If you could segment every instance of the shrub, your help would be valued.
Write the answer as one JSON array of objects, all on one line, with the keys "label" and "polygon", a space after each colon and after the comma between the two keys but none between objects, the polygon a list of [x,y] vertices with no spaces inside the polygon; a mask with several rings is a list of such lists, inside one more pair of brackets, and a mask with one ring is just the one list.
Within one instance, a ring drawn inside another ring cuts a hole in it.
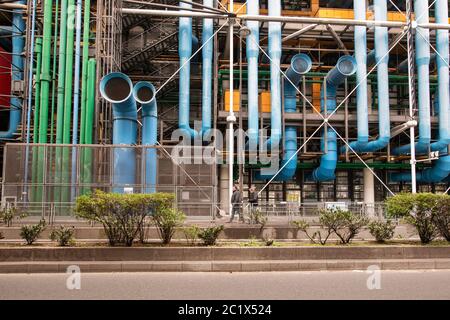
[{"label": "shrub", "polygon": [[21,227],[21,231],[20,234],[21,238],[25,240],[27,244],[28,245],[32,245],[40,235],[45,228],[46,227],[45,222],[44,220],[41,220],[38,224],[34,225],[26,225]]},{"label": "shrub", "polygon": [[195,245],[197,238],[198,240],[198,235],[200,231],[200,229],[197,225],[193,225],[188,227],[183,228],[183,232],[185,236],[186,240],[189,245]]},{"label": "shrub", "polygon": [[371,235],[375,237],[376,241],[381,243],[384,242],[393,238],[396,225],[390,220],[383,221],[379,220],[373,220],[368,224],[368,228],[371,234]]},{"label": "shrub", "polygon": [[446,240],[450,242],[450,196],[446,195],[440,198],[438,204],[438,208],[435,216],[434,217],[433,221],[439,232]]},{"label": "shrub", "polygon": [[20,211],[18,208],[14,207],[5,207],[0,210],[0,219],[7,227],[11,226],[14,219],[18,220],[25,217],[27,214]]},{"label": "shrub", "polygon": [[367,225],[368,221],[366,217],[362,215],[356,214],[350,211],[337,209],[338,210],[329,210],[329,215],[330,215],[327,219],[331,216],[332,225],[332,229],[337,236],[340,240],[342,244],[346,244],[350,243],[352,239],[356,236],[363,227]]},{"label": "shrub", "polygon": [[331,232],[328,233],[328,234],[322,242],[322,238],[319,230],[315,232],[311,235],[309,234],[308,229],[310,226],[308,222],[304,220],[298,220],[296,221],[292,221],[292,225],[296,227],[298,231],[300,231],[304,232],[309,239],[310,239],[311,243],[317,243],[315,239],[317,236],[319,241],[322,245],[325,245],[328,239],[328,238],[331,234]]},{"label": "shrub", "polygon": [[219,226],[211,227],[203,229],[199,234],[199,238],[203,240],[204,245],[208,246],[215,245],[220,234],[224,229],[224,228],[223,224]]},{"label": "shrub", "polygon": [[146,217],[150,214],[155,214],[172,206],[174,199],[174,195],[165,193],[143,194],[124,194],[106,193],[101,191],[97,191],[92,194],[78,197],[76,201],[75,213],[77,217],[102,224],[103,228],[111,246],[119,243],[123,243],[127,246],[131,246],[136,237],[142,235]]},{"label": "shrub", "polygon": [[74,227],[67,227],[61,226],[58,228],[53,230],[50,234],[50,239],[53,241],[57,241],[59,245],[60,246],[64,246],[73,245],[74,243],[74,239],[73,235],[75,230]]},{"label": "shrub", "polygon": [[175,232],[176,228],[182,225],[186,217],[182,211],[176,209],[170,208],[165,208],[154,213],[153,220],[158,230],[158,232],[163,244],[169,244]]},{"label": "shrub", "polygon": [[403,217],[407,222],[411,224],[417,229],[421,242],[425,244],[431,242],[438,234],[438,229],[434,223],[438,209],[439,199],[443,196],[438,194],[424,193],[413,194],[405,193],[400,193],[386,200],[387,215],[391,217]]},{"label": "shrub", "polygon": [[259,232],[261,239],[263,236],[263,232],[266,225],[268,221],[268,217],[261,212],[262,211],[258,209],[254,209],[253,211],[252,209],[252,216],[251,221],[256,224],[259,224],[260,228]]}]

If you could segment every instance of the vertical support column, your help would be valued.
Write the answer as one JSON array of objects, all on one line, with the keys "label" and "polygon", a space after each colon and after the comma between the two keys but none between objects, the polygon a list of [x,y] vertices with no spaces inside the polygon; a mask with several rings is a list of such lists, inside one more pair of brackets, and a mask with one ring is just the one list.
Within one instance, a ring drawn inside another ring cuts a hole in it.
[{"label": "vertical support column", "polygon": [[375,190],[374,179],[374,175],[372,173],[368,168],[364,168],[363,171],[364,196],[364,203],[366,207],[366,214],[370,217],[374,217]]},{"label": "vertical support column", "polygon": [[229,178],[229,173],[228,166],[226,165],[221,165],[220,168],[219,192],[220,196],[220,206],[223,211],[227,213],[231,213],[230,206],[230,201],[229,188],[228,184],[230,179]]}]

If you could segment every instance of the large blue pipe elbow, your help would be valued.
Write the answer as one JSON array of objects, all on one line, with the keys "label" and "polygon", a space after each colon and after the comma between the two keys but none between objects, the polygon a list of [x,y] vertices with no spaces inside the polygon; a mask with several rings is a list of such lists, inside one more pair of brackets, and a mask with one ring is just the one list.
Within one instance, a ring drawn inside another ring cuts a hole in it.
[{"label": "large blue pipe elbow", "polygon": [[[180,59],[180,67],[183,66],[180,71],[179,86],[179,127],[185,134],[188,138],[196,138],[198,134],[195,130],[191,128],[189,123],[190,115],[190,64],[189,60],[192,54],[192,18],[182,17],[179,20],[179,46],[178,50]],[[193,5],[182,2],[179,3],[180,8],[185,8],[189,9]]]},{"label": "large blue pipe elbow", "polygon": [[[356,71],[357,65],[355,58],[347,55],[340,58],[334,68],[330,70],[326,77],[326,105],[325,102],[325,95],[324,88],[321,89],[321,110],[322,112],[326,110],[328,114],[334,111],[336,107],[336,94],[338,86],[343,83],[346,77],[353,75]],[[335,172],[337,164],[338,156],[336,133],[330,127],[326,133],[327,144],[325,149],[324,132],[321,142],[321,150],[326,153],[321,156],[320,164],[319,167],[314,170],[310,178],[314,181],[318,181],[319,182],[333,180],[335,179]]]},{"label": "large blue pipe elbow", "polygon": [[[157,119],[158,115],[157,112],[156,91],[154,86],[148,82],[142,81],[135,84],[133,91],[134,98],[142,107],[142,145],[147,146],[155,146],[157,142]],[[156,193],[157,175],[157,150],[154,148],[145,148],[145,176],[144,180],[145,182],[144,193]]]},{"label": "large blue pipe elbow", "polygon": [[[281,56],[281,22],[269,22],[269,46],[270,68],[271,75],[270,77],[271,99],[271,136],[267,143],[267,148],[278,148],[282,136],[281,127],[281,74],[280,70]],[[269,16],[281,16],[281,0],[272,0],[268,2],[268,12]]]},{"label": "large blue pipe elbow", "polygon": [[[437,183],[442,181],[448,177],[450,173],[450,156],[444,156],[437,160],[432,168],[429,168],[419,172],[417,172],[416,178],[418,182],[429,183]],[[390,175],[390,180],[393,182],[408,182],[412,181],[410,173],[395,173]]]},{"label": "large blue pipe elbow", "polygon": [[[248,138],[250,148],[256,148],[259,142],[259,113],[258,92],[258,68],[259,46],[258,48],[259,40],[259,21],[247,21],[247,26],[250,30],[250,34],[247,36],[246,43],[246,51],[248,66]],[[259,15],[259,0],[249,0],[247,3],[247,10],[249,15]]]},{"label": "large blue pipe elbow", "polygon": [[[19,81],[23,80],[24,64],[24,59],[23,55],[25,42],[25,38],[23,35],[25,28],[25,21],[23,18],[23,14],[22,10],[14,9],[12,17],[12,51],[11,74],[11,81]],[[16,132],[21,120],[22,103],[22,99],[17,97],[12,97],[10,100],[9,125],[7,131],[0,132],[0,140],[13,138],[14,134]],[[25,4],[26,0],[19,0],[18,4]]]},{"label": "large blue pipe elbow", "polygon": [[[366,26],[354,26],[354,33],[355,49],[354,56],[357,64],[356,77],[358,85],[356,89],[357,93],[357,130],[358,134],[357,141],[351,143],[350,146],[357,152],[361,151],[369,141],[368,118],[367,78],[367,63]],[[366,16],[366,1],[354,0],[354,16],[356,20],[365,20]]]},{"label": "large blue pipe elbow", "polygon": [[[113,145],[123,145],[128,146],[135,145],[137,140],[137,109],[136,102],[132,94],[133,88],[133,84],[128,76],[119,72],[113,72],[103,77],[100,83],[100,92],[103,98],[112,104],[113,108]],[[135,157],[135,148],[117,147],[114,150],[114,171],[113,178],[114,192],[122,193],[125,187],[129,186],[133,187],[135,184],[136,168]]]},{"label": "large blue pipe elbow", "polygon": [[[377,64],[378,107],[379,129],[379,138],[373,141],[368,142],[368,118],[367,95],[366,66],[365,62],[360,65],[358,59],[358,70],[363,67],[364,71],[359,71],[358,82],[362,80],[361,84],[366,83],[363,92],[357,91],[358,99],[358,140],[349,144],[355,152],[373,152],[385,148],[389,144],[390,138],[390,114],[389,91],[389,81],[388,70],[389,54],[388,31],[386,27],[375,27],[375,48],[372,55],[369,54],[368,61],[374,59]],[[387,0],[374,0],[375,14],[375,20],[383,21],[387,21]],[[365,15],[365,10],[364,1],[355,0],[355,11],[358,3],[358,7],[363,6],[364,10],[363,14]],[[366,51],[365,41],[362,50]],[[359,81],[359,76],[365,77]],[[346,147],[343,147],[341,151],[345,151]],[[365,40],[365,30],[364,28],[364,42]],[[355,32],[355,43],[356,41],[356,30]],[[362,128],[359,127],[361,122]],[[359,49],[359,46],[354,47]]]},{"label": "large blue pipe elbow", "polygon": [[[284,82],[284,109],[286,113],[296,113],[297,92],[297,88],[301,81],[303,75],[310,71],[312,64],[310,57],[305,54],[296,54],[291,60],[291,66],[285,73],[287,78]],[[284,155],[280,166],[282,169],[277,175],[274,180],[279,181],[287,181],[292,179],[296,173],[298,157],[296,153],[297,151],[297,129],[293,126],[285,126],[284,147]],[[257,180],[264,180],[271,179],[274,175],[263,175],[259,171],[255,178]]]},{"label": "large blue pipe elbow", "polygon": [[[415,147],[416,153],[426,153],[430,150],[431,134],[430,105],[429,70],[430,58],[430,50],[429,45],[430,41],[429,30],[425,28],[420,28],[420,32],[417,31],[415,36],[416,50],[416,61],[418,76],[418,98],[419,120],[419,139]],[[414,8],[418,24],[429,22],[429,15],[428,0],[414,0]],[[396,155],[405,154],[410,154],[410,145],[406,145],[397,148],[392,151],[392,154]]]},{"label": "large blue pipe elbow", "polygon": [[[211,114],[212,106],[212,72],[213,50],[213,43],[212,39],[213,33],[213,19],[203,19],[203,28],[202,39],[203,45],[202,54],[202,75],[203,79],[202,86],[202,136],[208,133],[212,126],[212,118]],[[204,0],[202,4],[209,7],[213,7],[213,0]]]}]

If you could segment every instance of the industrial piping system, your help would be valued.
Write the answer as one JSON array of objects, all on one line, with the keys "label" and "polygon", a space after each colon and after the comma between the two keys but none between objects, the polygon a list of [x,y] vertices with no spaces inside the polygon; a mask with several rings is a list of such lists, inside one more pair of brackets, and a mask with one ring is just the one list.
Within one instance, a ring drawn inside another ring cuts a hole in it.
[{"label": "industrial piping system", "polygon": [[[389,143],[391,135],[390,130],[389,86],[388,64],[389,60],[389,56],[388,31],[386,27],[375,27],[375,49],[366,58],[366,27],[357,26],[355,29],[355,55],[357,62],[357,80],[360,84],[357,90],[358,140],[349,144],[355,152],[373,152],[385,148]],[[378,113],[379,123],[379,136],[376,140],[369,142],[368,122],[367,89],[366,68],[367,64],[372,62],[373,58],[377,64]],[[387,0],[374,0],[375,20],[383,21],[387,21]],[[365,1],[354,0],[355,16],[358,19],[364,19],[366,11],[365,5]],[[344,146],[341,151],[345,152],[348,147]]]},{"label": "industrial piping system", "polygon": [[[247,27],[249,28],[250,32],[246,40],[246,51],[248,66],[248,139],[250,148],[256,148],[259,142],[259,119],[258,86],[258,68],[259,46],[258,48],[259,40],[259,22],[255,21],[247,21]],[[248,14],[255,15],[259,15],[259,0],[248,0],[247,6]]]},{"label": "industrial piping system", "polygon": [[[213,49],[213,41],[210,39],[213,35],[213,28],[214,24],[212,19],[203,19],[203,25],[202,40],[203,44],[202,55],[203,58],[202,63],[202,75],[203,79],[202,86],[202,136],[206,134],[211,129],[212,125],[212,119],[211,115],[212,105],[212,71]],[[202,5],[209,7],[213,7],[213,0],[204,0]]]},{"label": "industrial piping system", "polygon": [[[296,113],[297,95],[297,87],[301,82],[303,75],[310,71],[312,66],[312,62],[309,56],[305,54],[297,54],[292,58],[290,67],[286,72],[286,78],[284,81],[284,107],[285,113]],[[287,181],[293,178],[297,169],[298,156],[296,155],[297,149],[297,128],[294,126],[286,126],[284,136],[284,155],[280,167],[282,168],[276,176],[274,180],[279,181]],[[256,180],[262,180],[271,179],[274,175],[262,175],[260,171],[255,177]]]},{"label": "industrial piping system", "polygon": [[[443,151],[446,153],[448,144],[450,144],[450,134],[449,130],[450,124],[449,114],[450,110],[449,79],[449,45],[448,30],[436,30],[437,63],[438,81],[438,89],[435,95],[435,105],[439,111],[439,140],[430,145],[430,150],[435,151]],[[433,167],[429,168],[417,173],[417,182],[435,183],[444,180],[450,173],[450,155],[445,155],[438,159]],[[435,15],[436,23],[447,23],[448,17],[448,5],[447,0],[437,0],[435,4]],[[406,181],[411,181],[411,173],[398,173],[391,175],[391,181],[395,182]],[[421,81],[419,78],[419,85]]]},{"label": "industrial piping system", "polygon": [[[322,86],[321,93],[321,112],[332,113],[336,107],[336,93],[338,86],[344,82],[345,78],[354,74],[357,68],[356,61],[354,57],[346,55],[341,57],[334,68],[327,73],[326,80],[326,86]],[[333,180],[335,179],[335,174],[338,158],[337,139],[335,131],[327,127],[326,132],[324,128],[321,143],[321,150],[326,153],[321,156],[320,164],[319,167],[314,170],[310,178],[314,181],[319,182]]]},{"label": "industrial piping system", "polygon": [[[416,50],[416,61],[418,76],[418,98],[419,120],[419,139],[415,146],[416,153],[426,153],[429,151],[431,139],[430,101],[429,75],[430,53],[429,43],[430,43],[429,29],[417,27],[415,38]],[[418,24],[429,23],[429,13],[428,0],[415,0],[414,5],[414,9]],[[404,145],[393,150],[392,154],[397,155],[410,153],[411,145]]]},{"label": "industrial piping system", "polygon": [[[190,115],[190,64],[189,60],[192,53],[192,18],[184,17],[179,18],[179,49],[178,47],[181,68],[179,82],[179,128],[184,131],[189,138],[196,138],[198,134],[195,130],[191,128],[189,123]],[[193,7],[192,5],[184,2],[180,2],[180,8],[184,8],[188,10]],[[179,10],[183,12],[187,10]]]},{"label": "industrial piping system", "polygon": [[[22,55],[24,50],[25,38],[23,35],[25,28],[25,21],[23,18],[23,11],[20,9],[14,9],[12,17],[12,55],[11,72],[12,76],[11,79],[13,82],[22,81],[24,77],[24,59]],[[11,139],[16,131],[21,120],[22,102],[21,98],[14,96],[10,99],[9,125],[8,130],[0,133],[0,140]],[[25,4],[26,0],[19,0],[18,4]]]},{"label": "industrial piping system", "polygon": [[[267,142],[267,148],[278,148],[282,136],[281,131],[281,79],[280,66],[282,49],[281,48],[281,22],[274,22],[270,21],[268,27],[270,67],[271,109],[271,134],[270,138]],[[268,2],[268,13],[270,17],[281,16],[281,0],[272,0]]]},{"label": "industrial piping system", "polygon": [[[153,85],[148,82],[142,81],[135,84],[133,91],[134,98],[142,107],[142,145],[147,146],[155,146],[157,142],[157,112],[156,91]],[[156,192],[157,174],[157,150],[154,148],[145,148],[145,184],[144,193],[152,193]]]},{"label": "industrial piping system", "polygon": [[[119,72],[113,72],[103,77],[100,83],[100,92],[103,98],[112,104],[113,108],[113,145],[132,145],[136,144],[137,136],[137,109],[136,102],[133,96],[133,84],[128,76]],[[125,186],[129,185],[133,186],[135,182],[136,169],[135,148],[118,147],[114,149],[114,160],[113,164],[114,168],[113,181],[114,185],[119,186],[114,188],[114,192],[123,192]]]}]

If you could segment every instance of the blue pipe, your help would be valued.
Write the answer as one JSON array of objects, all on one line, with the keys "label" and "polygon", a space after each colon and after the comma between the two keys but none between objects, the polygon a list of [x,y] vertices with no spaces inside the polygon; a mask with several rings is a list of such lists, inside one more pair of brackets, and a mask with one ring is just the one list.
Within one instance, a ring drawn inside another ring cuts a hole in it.
[{"label": "blue pipe", "polygon": [[[321,94],[321,111],[324,112],[325,110],[329,113],[333,112],[336,108],[336,95],[338,86],[343,83],[346,77],[353,75],[356,71],[357,65],[355,58],[347,55],[341,57],[334,68],[327,73],[326,80],[326,106],[325,103],[325,95],[324,88],[322,85]],[[319,167],[314,170],[310,178],[311,180],[319,182],[333,180],[335,179],[335,174],[338,158],[337,139],[335,131],[330,128],[328,128],[326,132],[326,149],[325,146],[325,131],[323,131],[323,137],[321,141],[321,149],[323,152],[327,151],[321,158]]]},{"label": "blue pipe", "polygon": [[[208,133],[212,126],[212,118],[211,113],[212,107],[212,72],[213,50],[213,43],[212,39],[213,33],[213,19],[203,19],[203,26],[202,41],[204,45],[202,51],[203,56],[202,67],[202,114],[202,129],[201,134],[203,136]],[[209,7],[213,7],[213,0],[204,0],[202,4]]]},{"label": "blue pipe", "polygon": [[[357,65],[356,78],[359,85],[356,90],[357,92],[357,128],[358,134],[357,141],[352,142],[350,145],[356,152],[360,152],[363,147],[367,144],[369,139],[368,120],[367,75],[367,48],[366,26],[354,26],[354,32],[355,50],[354,55]],[[365,20],[366,16],[366,1],[354,0],[354,16],[356,20]]]},{"label": "blue pipe", "polygon": [[[25,21],[23,18],[23,11],[15,8],[12,15],[12,52],[11,75],[11,81],[20,81],[24,79],[24,58],[23,56],[25,40],[23,33],[25,29]],[[21,120],[22,103],[22,99],[18,97],[11,97],[10,101],[9,124],[8,130],[0,132],[0,140],[11,139],[16,131]],[[25,4],[26,0],[19,0],[18,4]]]},{"label": "blue pipe", "polygon": [[[449,90],[450,81],[449,83],[449,34],[448,30],[438,29],[436,32],[436,49],[438,53],[436,59],[438,78],[438,87],[435,96],[435,105],[439,105],[439,140],[431,144],[430,151],[440,151],[447,148],[450,143],[450,118],[449,114],[450,110],[449,103],[450,99]],[[435,4],[435,17],[436,23],[448,23],[448,4],[447,0],[437,0]]]},{"label": "blue pipe", "polygon": [[[149,82],[142,81],[135,84],[133,91],[134,98],[142,107],[142,145],[147,146],[155,146],[157,142],[157,105],[155,93],[156,93],[155,87]],[[157,150],[154,148],[145,148],[145,184],[144,193],[156,193],[157,173]]]},{"label": "blue pipe", "polygon": [[[431,137],[430,103],[429,72],[430,57],[429,38],[429,30],[425,28],[420,28],[420,34],[418,29],[415,36],[416,50],[416,61],[418,77],[418,98],[419,120],[419,139],[415,147],[417,153],[428,153],[430,147]],[[417,24],[425,23],[429,23],[429,17],[428,0],[415,0],[414,5],[415,14],[418,19]],[[397,155],[410,153],[410,145],[404,145],[393,150],[392,154]]]},{"label": "blue pipe", "polygon": [[[363,102],[358,100],[358,114],[362,114],[364,120],[361,119],[363,125],[363,129],[360,133],[360,120],[358,116],[358,140],[349,145],[357,152],[373,152],[385,148],[389,144],[390,138],[390,119],[389,96],[389,81],[388,66],[389,58],[388,54],[389,50],[388,35],[388,31],[386,27],[375,27],[375,47],[373,56],[377,65],[378,112],[379,124],[379,138],[370,142],[368,140],[368,120],[367,97],[367,81],[364,79],[365,87],[363,97]],[[387,0],[374,0],[375,20],[382,21],[387,21]],[[358,69],[363,68],[365,77],[366,64],[364,63],[360,66],[358,62]],[[355,0],[355,4],[365,2]],[[366,46],[364,42],[363,50],[366,51]],[[356,91],[359,99],[360,92]],[[368,57],[367,61],[373,59]],[[344,151],[347,148],[343,147]]]},{"label": "blue pipe", "polygon": [[[132,94],[133,88],[133,84],[128,76],[119,72],[114,72],[104,76],[100,82],[100,93],[104,99],[111,103],[113,108],[113,144],[128,146],[135,145],[137,140],[137,109],[136,102]],[[135,184],[136,168],[135,157],[135,148],[117,147],[114,150],[114,155],[113,192],[122,193],[124,187],[129,186],[133,187]]]},{"label": "blue pipe", "polygon": [[[450,124],[449,111],[450,113],[449,74],[449,69],[448,65],[449,57],[449,42],[447,30],[436,30],[436,48],[438,53],[437,57],[438,83],[438,88],[435,95],[434,104],[440,106],[437,108],[439,111],[439,140],[431,144],[430,149],[433,151],[442,151],[447,154],[447,148],[450,143],[450,134],[449,130]],[[436,161],[434,166],[417,173],[417,181],[422,182],[431,183],[440,182],[450,175],[450,155],[444,155]],[[435,6],[435,13],[436,23],[447,23],[448,15],[448,5],[447,0],[437,0]],[[404,181],[411,181],[411,173],[397,173],[391,175],[391,180],[395,182]],[[419,77],[419,83],[421,82]]]},{"label": "blue pipe", "polygon": [[[271,136],[267,143],[267,148],[278,148],[282,136],[281,125],[281,75],[280,71],[281,53],[281,22],[269,22],[268,32],[269,42],[270,71],[271,73],[270,79],[271,97]],[[268,2],[268,10],[269,16],[281,16],[281,0],[272,0]]]},{"label": "blue pipe", "polygon": [[[251,32],[247,37],[246,42],[246,53],[248,65],[248,140],[249,148],[257,148],[259,141],[259,125],[258,80],[258,68],[259,46],[258,48],[259,40],[259,21],[247,21],[247,26]],[[247,3],[247,10],[249,15],[259,15],[259,0],[249,0]]]},{"label": "blue pipe", "polygon": [[[198,134],[195,130],[191,128],[189,123],[190,115],[190,62],[187,62],[190,58],[192,54],[192,18],[182,17],[179,20],[179,48],[178,48],[180,60],[180,67],[184,65],[180,70],[179,87],[179,128],[184,132],[187,137],[195,139]],[[182,8],[192,8],[191,4],[180,2],[179,5]]]},{"label": "blue pipe", "polygon": [[[296,113],[297,97],[297,89],[302,79],[302,75],[303,75],[309,72],[312,66],[312,62],[309,56],[305,54],[296,54],[291,60],[291,67],[285,72],[287,79],[284,80],[284,107],[285,113]],[[296,155],[297,149],[297,128],[294,126],[286,126],[284,136],[284,155],[279,168],[283,168],[276,176],[274,180],[279,181],[287,181],[293,178],[297,169],[298,156]],[[272,178],[274,174],[266,174],[262,175],[259,171],[255,176],[255,180],[268,180]]]}]

